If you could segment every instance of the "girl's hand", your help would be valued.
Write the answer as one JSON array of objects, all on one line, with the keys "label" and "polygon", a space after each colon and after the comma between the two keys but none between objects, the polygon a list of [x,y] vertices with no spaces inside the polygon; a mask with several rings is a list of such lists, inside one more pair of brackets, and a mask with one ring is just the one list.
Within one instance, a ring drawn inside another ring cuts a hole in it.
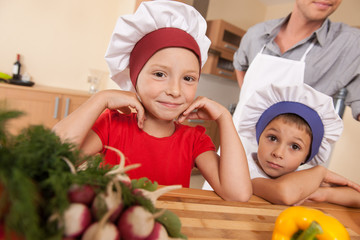
[{"label": "girl's hand", "polygon": [[100,99],[101,97],[105,103],[105,107],[112,110],[118,110],[126,114],[128,114],[132,112],[134,109],[137,113],[138,124],[139,128],[143,128],[143,124],[145,120],[145,112],[142,104],[139,100],[136,94],[132,92],[119,90],[105,90],[98,93]]},{"label": "girl's hand", "polygon": [[359,192],[360,192],[360,185],[338,174],[329,170],[327,170],[327,172],[323,181],[324,184],[327,184],[341,186],[347,186]]},{"label": "girl's hand", "polygon": [[182,114],[178,119],[179,124],[180,123],[182,122],[186,119],[192,119],[213,120],[217,120],[221,118],[224,114],[228,114],[231,115],[229,111],[223,106],[220,104],[205,97],[199,96],[194,101]]}]

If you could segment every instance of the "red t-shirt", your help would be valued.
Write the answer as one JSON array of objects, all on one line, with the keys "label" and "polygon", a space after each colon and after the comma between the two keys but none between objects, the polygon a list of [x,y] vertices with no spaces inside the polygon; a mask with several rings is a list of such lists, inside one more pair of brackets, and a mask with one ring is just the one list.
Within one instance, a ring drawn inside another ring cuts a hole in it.
[{"label": "red t-shirt", "polygon": [[[137,179],[143,177],[147,177],[152,181],[156,181],[162,185],[167,185],[180,184],[184,187],[189,187],[191,171],[194,165],[194,161],[199,154],[208,151],[215,151],[215,148],[209,136],[205,134],[205,128],[201,126],[192,127],[175,123],[176,129],[174,133],[169,137],[159,138],[151,136],[142,130],[138,128],[136,114],[125,115],[113,110],[106,110],[97,120],[92,129],[100,137],[102,144],[114,147],[120,150],[126,157],[126,165],[137,163],[141,163],[141,167],[127,172],[131,179]],[[119,158],[115,152],[104,148],[101,152],[105,154],[105,163],[114,165],[119,163]]]}]

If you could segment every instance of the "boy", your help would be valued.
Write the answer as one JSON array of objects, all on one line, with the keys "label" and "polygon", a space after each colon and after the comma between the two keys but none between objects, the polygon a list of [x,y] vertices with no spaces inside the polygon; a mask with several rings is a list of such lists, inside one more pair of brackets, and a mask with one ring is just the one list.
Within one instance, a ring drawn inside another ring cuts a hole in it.
[{"label": "boy", "polygon": [[[328,160],[331,150],[331,146],[340,136],[343,126],[341,120],[334,110],[332,99],[305,84],[283,87],[272,85],[268,86],[255,92],[251,99],[244,107],[247,115],[242,117],[240,127],[240,133],[243,137],[254,139],[259,143],[257,153],[248,154],[248,161],[254,194],[276,204],[294,205],[300,204],[306,200],[323,201],[353,207],[360,207],[360,186],[333,172],[320,165]],[[299,166],[303,164],[313,165],[308,169],[298,171]]]},{"label": "boy", "polygon": [[[127,164],[140,163],[142,167],[128,172],[131,178],[146,177],[163,185],[181,184],[185,187],[189,186],[191,170],[195,164],[220,196],[227,200],[247,201],[252,193],[251,184],[244,150],[232,121],[232,117],[225,107],[204,97],[199,97],[194,100],[202,65],[205,63],[210,42],[206,36],[206,22],[196,10],[188,5],[173,1],[149,1],[141,4],[134,15],[120,17],[116,26],[105,57],[109,66],[112,77],[123,89],[136,91],[105,90],[96,94],[78,109],[54,127],[54,131],[63,139],[67,139],[77,144],[85,154],[105,153],[105,164],[119,164],[116,154],[103,148],[106,144],[122,151],[127,158]],[[188,118],[215,120],[220,128],[220,145],[222,152],[221,156],[217,155],[211,139],[205,134],[205,129],[199,126],[195,128],[179,124]],[[130,79],[124,73],[129,66]],[[129,107],[136,111],[128,114]],[[119,113],[120,108],[124,113]],[[238,187],[241,182],[242,188]]]}]

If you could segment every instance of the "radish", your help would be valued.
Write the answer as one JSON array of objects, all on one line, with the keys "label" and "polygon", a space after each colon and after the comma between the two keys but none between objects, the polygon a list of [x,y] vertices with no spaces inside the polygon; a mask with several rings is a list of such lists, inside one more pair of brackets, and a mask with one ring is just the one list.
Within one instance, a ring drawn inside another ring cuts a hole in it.
[{"label": "radish", "polygon": [[[71,203],[82,203],[86,205],[89,205],[93,200],[95,196],[95,192],[92,187],[88,185],[83,185],[81,186],[74,184],[69,188],[68,193],[68,197]],[[65,157],[61,157],[66,163],[69,167],[72,174],[76,175],[77,173],[75,167],[71,161]]]},{"label": "radish", "polygon": [[80,185],[74,184],[69,188],[68,193],[68,197],[71,203],[82,203],[86,205],[90,205],[93,201],[95,197],[95,192],[91,186],[89,185]]},{"label": "radish", "polygon": [[79,203],[72,203],[66,211],[65,209],[64,216],[64,236],[67,237],[77,237],[81,235],[90,224],[92,220],[90,211],[86,205]]},{"label": "radish", "polygon": [[120,233],[117,227],[112,223],[107,221],[111,215],[113,215],[116,210],[117,209],[112,209],[107,212],[101,220],[100,222],[96,222],[90,225],[84,233],[81,239],[82,240],[104,240],[102,239],[109,240],[119,240],[120,238]]},{"label": "radish", "polygon": [[152,232],[145,240],[168,240],[169,238],[168,234],[164,226],[161,224],[157,222],[155,222],[155,225]]},{"label": "radish", "polygon": [[[97,220],[101,219],[110,209],[115,209],[113,213],[110,218],[111,221],[116,221],[116,220],[119,216],[122,210],[124,205],[122,201],[121,192],[121,188],[119,184],[116,180],[113,180],[109,182],[107,186],[106,193],[99,193],[95,198],[92,205],[91,210],[94,216]],[[114,193],[113,187],[115,185],[116,190]]]},{"label": "radish", "polygon": [[67,158],[66,157],[62,157],[62,160],[64,160],[70,169],[71,173],[75,175],[76,173],[76,169],[72,162]]},{"label": "radish", "polygon": [[182,187],[182,185],[169,185],[171,186],[166,186],[151,192],[144,189],[135,189],[134,192],[136,194],[140,194],[145,197],[149,199],[153,204],[155,207],[156,202],[159,197],[167,192],[177,189],[183,188]]},{"label": "radish", "polygon": [[131,184],[131,180],[125,173],[130,170],[138,167],[142,164],[133,164],[125,167],[125,157],[123,153],[119,150],[115,148],[108,146],[104,146],[104,147],[113,151],[117,153],[120,158],[120,160],[119,164],[113,167],[112,170],[111,170],[105,174],[106,176],[111,175],[115,175],[118,180],[125,183],[130,184]]},{"label": "radish", "polygon": [[121,234],[123,240],[143,240],[147,238],[153,231],[155,223],[155,218],[164,213],[161,211],[155,214],[151,213],[142,206],[131,206],[121,215],[117,225],[120,230]]},{"label": "radish", "polygon": [[87,169],[89,164],[87,163],[89,162],[86,161],[82,162],[79,166],[78,164],[77,171],[83,171]]},{"label": "radish", "polygon": [[0,224],[3,219],[4,219],[7,214],[7,213],[9,210],[10,205],[10,201],[7,195],[3,185],[0,182],[0,197],[1,201],[0,204]]},{"label": "radish", "polygon": [[98,233],[100,227],[98,222],[91,224],[89,228],[86,230],[81,239],[82,240],[119,240],[120,238],[120,234],[118,229],[115,225],[115,224],[109,222],[102,226],[101,229],[100,233]]}]

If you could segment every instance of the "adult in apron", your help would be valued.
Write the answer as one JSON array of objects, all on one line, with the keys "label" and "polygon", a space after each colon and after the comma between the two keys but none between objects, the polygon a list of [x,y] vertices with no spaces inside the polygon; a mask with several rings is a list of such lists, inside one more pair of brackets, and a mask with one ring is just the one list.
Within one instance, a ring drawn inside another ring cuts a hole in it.
[{"label": "adult in apron", "polygon": [[[241,136],[239,132],[239,119],[242,114],[247,114],[242,110],[245,104],[256,90],[268,84],[275,83],[280,86],[292,84],[296,85],[304,83],[305,59],[307,55],[314,46],[316,39],[316,37],[311,43],[300,60],[292,60],[265,54],[263,52],[265,45],[256,56],[246,72],[243,84],[241,88],[238,104],[233,115],[234,124],[239,134],[246,153],[247,154],[257,151],[257,146]],[[213,190],[206,180],[202,189],[209,190]],[[256,99],[252,99],[252,101],[256,101]]]}]

